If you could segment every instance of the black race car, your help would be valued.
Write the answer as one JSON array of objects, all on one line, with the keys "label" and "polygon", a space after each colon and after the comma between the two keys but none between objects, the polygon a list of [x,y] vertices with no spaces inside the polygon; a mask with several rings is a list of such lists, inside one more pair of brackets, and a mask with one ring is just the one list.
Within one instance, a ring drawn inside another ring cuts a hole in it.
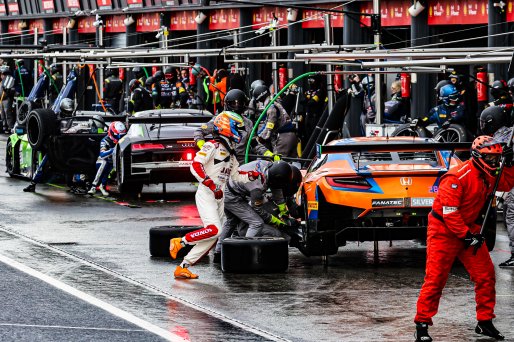
[{"label": "black race car", "polygon": [[118,191],[123,194],[134,195],[140,193],[144,184],[172,183],[177,182],[191,182],[196,181],[189,169],[195,154],[198,149],[193,138],[193,133],[202,123],[206,123],[213,117],[211,113],[192,109],[167,109],[163,110],[150,110],[137,113],[128,120],[130,125],[127,135],[120,140],[116,152],[116,163]]}]

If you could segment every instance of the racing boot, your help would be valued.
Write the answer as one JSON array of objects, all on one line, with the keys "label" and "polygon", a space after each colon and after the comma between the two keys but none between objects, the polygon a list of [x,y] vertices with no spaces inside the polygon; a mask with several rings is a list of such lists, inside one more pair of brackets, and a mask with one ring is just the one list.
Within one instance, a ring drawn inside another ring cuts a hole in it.
[{"label": "racing boot", "polygon": [[32,182],[28,185],[28,186],[23,189],[24,192],[35,192],[36,188],[36,183]]},{"label": "racing boot", "polygon": [[170,240],[170,245],[169,249],[170,251],[170,255],[172,259],[176,259],[178,251],[184,247],[184,242],[183,244],[182,238],[174,238]]},{"label": "racing boot", "polygon": [[174,272],[174,277],[177,279],[197,279],[198,277],[198,275],[197,274],[193,274],[187,267],[181,267],[180,265],[178,266],[177,266]]},{"label": "racing boot", "polygon": [[109,196],[109,192],[105,189],[103,184],[100,184],[100,186],[98,188],[102,194],[102,195],[106,197]]},{"label": "racing boot", "polygon": [[88,192],[86,192],[90,195],[95,195],[96,193],[96,186],[92,186]]},{"label": "racing boot", "polygon": [[514,267],[514,252],[509,259],[499,264],[499,267]]},{"label": "racing boot", "polygon": [[416,342],[430,342],[433,340],[432,339],[428,333],[428,324],[426,323],[416,323],[416,331],[415,335],[416,339]]},{"label": "racing boot", "polygon": [[497,340],[504,340],[505,338],[494,326],[491,319],[486,321],[479,321],[475,329],[476,334],[480,334],[494,338]]}]

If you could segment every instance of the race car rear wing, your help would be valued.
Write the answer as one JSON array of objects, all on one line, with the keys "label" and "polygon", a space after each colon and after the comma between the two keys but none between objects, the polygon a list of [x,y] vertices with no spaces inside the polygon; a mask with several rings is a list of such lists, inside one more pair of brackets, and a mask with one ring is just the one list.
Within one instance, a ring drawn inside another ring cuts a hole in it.
[{"label": "race car rear wing", "polygon": [[364,152],[418,152],[437,151],[469,151],[471,147],[471,142],[454,142],[450,143],[446,142],[439,142],[433,141],[421,142],[415,141],[411,142],[407,141],[389,141],[371,142],[353,143],[342,145],[317,145],[317,152],[318,156],[322,154],[339,153]]},{"label": "race car rear wing", "polygon": [[194,123],[205,123],[211,120],[214,117],[211,115],[191,115],[177,114],[175,115],[168,115],[162,116],[162,115],[135,117],[129,117],[128,120],[129,124],[164,124],[177,123],[181,124]]}]

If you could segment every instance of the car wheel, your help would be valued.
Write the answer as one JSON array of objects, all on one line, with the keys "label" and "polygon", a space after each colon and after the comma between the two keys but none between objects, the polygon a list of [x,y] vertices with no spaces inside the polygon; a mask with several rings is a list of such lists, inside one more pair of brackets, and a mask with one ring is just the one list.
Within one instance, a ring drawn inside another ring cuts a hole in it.
[{"label": "car wheel", "polygon": [[399,126],[395,129],[391,135],[392,136],[406,136],[423,137],[427,137],[427,134],[425,129],[421,127],[418,127],[412,128],[410,124],[406,123],[408,124],[403,124]]},{"label": "car wheel", "polygon": [[[170,243],[170,239],[175,238],[182,237],[191,232],[197,230],[201,228],[200,226],[158,226],[150,228],[149,233],[149,245],[150,255],[153,257],[170,257],[169,249]],[[182,258],[192,249],[193,245],[187,245],[179,251],[176,258]]]},{"label": "car wheel", "polygon": [[143,187],[143,183],[135,182],[130,182],[126,180],[125,173],[124,157],[121,155],[121,151],[118,150],[116,160],[116,181],[119,193],[123,195],[127,195],[133,197],[135,197],[142,192]]},{"label": "car wheel", "polygon": [[57,116],[52,110],[48,109],[36,109],[30,113],[27,119],[27,137],[28,141],[34,149],[41,149],[46,141],[48,137],[56,133],[57,129]]},{"label": "car wheel", "polygon": [[40,108],[39,103],[28,100],[25,100],[20,106],[17,113],[16,120],[18,124],[18,125],[23,126],[27,121],[29,114],[35,109]]},{"label": "car wheel", "polygon": [[289,255],[288,254],[288,243],[286,239],[273,237],[256,237],[252,238],[236,237],[234,238],[228,238],[222,241],[221,254],[221,265],[223,272],[234,273],[270,273],[285,272],[288,268]]},{"label": "car wheel", "polygon": [[449,127],[441,129],[434,135],[434,140],[441,142],[464,142],[468,141],[469,135],[467,131],[463,126],[456,124],[450,124]]},{"label": "car wheel", "polygon": [[[6,170],[10,177],[12,177],[20,173],[19,166],[19,155],[13,146],[12,141],[9,139],[6,146]],[[18,146],[16,143],[15,147],[17,148]]]}]

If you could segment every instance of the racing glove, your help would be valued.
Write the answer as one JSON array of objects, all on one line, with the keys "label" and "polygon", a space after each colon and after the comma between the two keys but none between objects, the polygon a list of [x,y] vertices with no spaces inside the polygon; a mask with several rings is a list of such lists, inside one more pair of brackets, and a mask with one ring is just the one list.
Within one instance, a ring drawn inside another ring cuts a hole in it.
[{"label": "racing glove", "polygon": [[281,159],[281,155],[272,153],[271,151],[267,150],[263,155],[267,157],[272,157],[273,159],[273,161],[280,161]]},{"label": "racing glove", "polygon": [[262,174],[260,172],[256,171],[249,171],[247,172],[249,180],[252,181],[257,179],[260,178],[262,179]]},{"label": "racing glove", "polygon": [[287,227],[286,223],[280,219],[273,215],[271,215],[271,217],[270,224],[274,226],[278,229],[282,229]]},{"label": "racing glove", "polygon": [[510,146],[504,145],[503,148],[502,155],[504,158],[505,162],[505,166],[510,167],[512,167],[514,164],[513,157],[514,159],[514,153],[512,145]]},{"label": "racing glove", "polygon": [[216,200],[223,198],[223,191],[219,188],[216,185],[211,178],[205,178],[202,182],[202,184],[206,186],[213,192],[215,199],[218,199]]},{"label": "racing glove", "polygon": [[278,204],[277,206],[279,210],[279,217],[289,217],[289,212],[286,203],[281,203],[283,204]]},{"label": "racing glove", "polygon": [[474,254],[481,247],[485,240],[485,239],[479,232],[478,234],[474,234],[468,231],[464,239],[465,248],[474,247]]},{"label": "racing glove", "polygon": [[205,140],[201,139],[196,142],[196,143],[199,148],[199,149],[203,149],[202,148],[205,143]]}]

